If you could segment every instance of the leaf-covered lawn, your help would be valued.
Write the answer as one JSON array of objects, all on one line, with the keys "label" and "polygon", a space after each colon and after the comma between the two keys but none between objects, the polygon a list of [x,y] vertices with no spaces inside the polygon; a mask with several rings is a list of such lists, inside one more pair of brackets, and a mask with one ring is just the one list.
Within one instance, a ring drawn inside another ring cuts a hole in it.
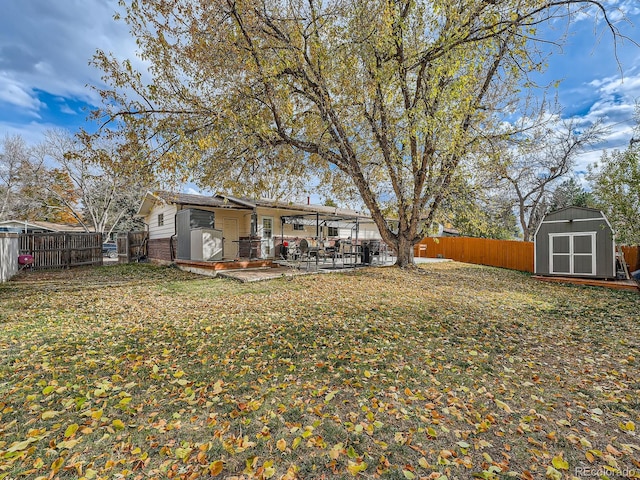
[{"label": "leaf-covered lawn", "polygon": [[401,479],[536,478],[616,478],[616,472],[640,478],[640,294],[539,283],[522,274],[504,270],[448,263],[429,265],[420,274],[384,267],[343,274],[306,276],[253,284],[198,277],[168,268],[136,265],[22,275],[0,288],[0,478],[232,478],[396,478]]}]

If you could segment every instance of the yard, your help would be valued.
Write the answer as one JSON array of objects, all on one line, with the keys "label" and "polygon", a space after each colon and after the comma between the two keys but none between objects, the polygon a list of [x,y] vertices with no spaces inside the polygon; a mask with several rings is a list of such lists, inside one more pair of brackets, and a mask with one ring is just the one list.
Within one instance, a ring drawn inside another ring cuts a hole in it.
[{"label": "yard", "polygon": [[368,478],[427,479],[510,478],[536,479],[640,477],[640,294],[538,283],[524,273],[453,263],[426,265],[419,274],[386,267],[342,274],[305,276],[252,284],[198,277],[169,268],[135,265],[24,274],[0,288],[0,478],[233,478]]}]

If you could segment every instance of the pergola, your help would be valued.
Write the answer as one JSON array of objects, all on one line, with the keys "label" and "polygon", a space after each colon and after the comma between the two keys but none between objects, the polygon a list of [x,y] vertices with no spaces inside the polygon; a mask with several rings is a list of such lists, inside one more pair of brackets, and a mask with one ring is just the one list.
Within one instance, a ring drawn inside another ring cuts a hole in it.
[{"label": "pergola", "polygon": [[347,229],[350,229],[356,233],[353,236],[357,243],[358,238],[360,217],[354,216],[341,216],[333,214],[329,214],[316,212],[316,213],[299,214],[281,217],[281,236],[283,237],[285,224],[312,226],[316,226],[316,239],[320,241],[320,228],[324,226]]},{"label": "pergola", "polygon": [[[316,230],[315,240],[319,249],[322,240],[321,227],[325,226],[351,230],[351,234],[348,242],[352,249],[350,256],[356,260],[352,264],[354,267],[357,262],[357,258],[359,250],[359,240],[360,226],[364,223],[369,223],[366,218],[359,216],[342,215],[331,213],[312,212],[308,213],[298,213],[281,217],[281,244],[284,245],[284,224],[295,225],[315,226]],[[318,268],[319,260],[319,255],[316,253],[315,258],[316,268]]]}]

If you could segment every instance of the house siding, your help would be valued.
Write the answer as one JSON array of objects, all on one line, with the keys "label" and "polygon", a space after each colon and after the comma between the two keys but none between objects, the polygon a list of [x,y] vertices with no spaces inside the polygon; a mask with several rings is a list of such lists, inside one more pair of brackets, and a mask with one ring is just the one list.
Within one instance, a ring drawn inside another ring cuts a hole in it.
[{"label": "house siding", "polygon": [[[250,237],[252,209],[216,207],[184,204],[177,205],[158,200],[149,210],[145,218],[149,231],[149,258],[165,261],[171,261],[171,256],[169,250],[169,239],[176,234],[176,216],[178,211],[193,208],[199,210],[211,211],[215,213],[215,228],[223,231],[224,243],[224,259],[232,259],[239,256],[239,239]],[[315,219],[315,214],[308,211],[274,207],[260,206],[255,209],[258,216],[258,237],[262,232],[262,218],[267,217],[273,218],[272,233],[272,244],[268,247],[263,249],[262,254],[272,257],[278,256],[280,251],[278,247],[282,239],[289,240],[300,238],[315,238],[317,233],[315,225],[305,225],[303,230],[294,230],[293,224],[282,224],[282,218],[297,215],[303,215],[307,219]],[[381,239],[378,229],[370,219],[363,219],[364,223],[359,225],[359,231],[357,236],[358,240]],[[338,232],[338,239],[356,238],[355,229],[339,227]],[[226,232],[223,228],[226,219],[228,225],[233,226],[237,224],[237,232]],[[319,233],[323,239],[329,238],[327,226],[322,226]],[[163,214],[163,225],[158,224],[158,214]],[[174,242],[174,250],[177,250],[177,238]]]},{"label": "house siding", "polygon": [[[230,209],[201,206],[180,205],[180,206],[157,203],[151,210],[149,214],[145,219],[149,227],[149,258],[153,260],[167,261],[171,261],[171,257],[169,247],[169,239],[175,235],[175,221],[178,210],[193,209],[215,212],[215,228],[222,229],[224,223],[224,219],[236,219],[238,226],[238,237],[248,236],[250,231],[251,214],[251,210],[234,210]],[[231,252],[225,252],[225,258],[235,258],[237,247]],[[158,215],[163,214],[163,225],[158,225]],[[174,239],[175,244],[178,239]]]},{"label": "house siding", "polygon": [[[175,234],[175,217],[177,209],[175,205],[157,204],[152,208],[147,220],[149,231],[149,240],[162,239],[166,239]],[[161,213],[163,216],[163,225],[158,225],[158,217]]]},{"label": "house siding", "polygon": [[360,225],[359,230],[359,238],[364,239],[376,239],[378,240],[382,238],[377,227],[374,223],[367,223]]}]

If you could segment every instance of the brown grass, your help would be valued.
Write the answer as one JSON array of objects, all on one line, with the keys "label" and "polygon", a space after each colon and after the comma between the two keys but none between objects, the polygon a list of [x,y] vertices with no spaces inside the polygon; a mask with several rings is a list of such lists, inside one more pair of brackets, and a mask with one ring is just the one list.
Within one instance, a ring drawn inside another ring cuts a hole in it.
[{"label": "brown grass", "polygon": [[419,274],[391,268],[368,269],[349,274],[315,275],[248,285],[225,280],[204,279],[173,269],[136,265],[22,275],[0,288],[0,478],[197,478],[219,473],[221,477],[268,478],[344,478],[354,476],[390,478],[581,478],[588,467],[614,477],[614,471],[640,477],[640,449],[636,426],[640,426],[640,321],[640,296],[633,293],[538,283],[525,274],[491,268],[449,263],[426,266]]}]

